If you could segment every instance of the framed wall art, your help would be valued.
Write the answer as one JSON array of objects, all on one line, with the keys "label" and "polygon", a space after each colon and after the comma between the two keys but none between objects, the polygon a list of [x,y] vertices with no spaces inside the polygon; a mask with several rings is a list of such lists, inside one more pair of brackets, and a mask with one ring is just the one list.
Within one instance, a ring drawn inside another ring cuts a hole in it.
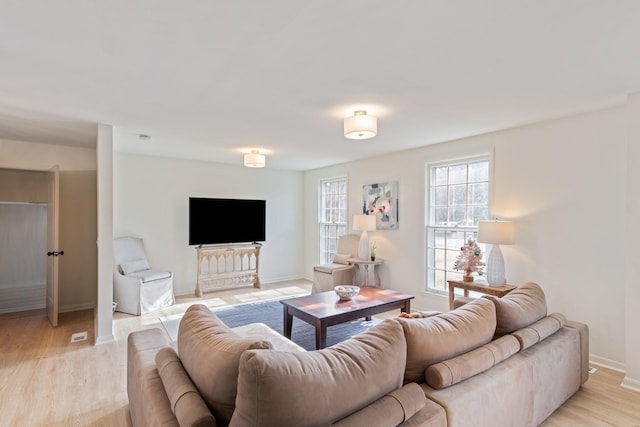
[{"label": "framed wall art", "polygon": [[378,230],[383,229],[398,229],[398,180],[392,182],[363,185],[363,203],[362,214],[376,215],[376,227]]}]

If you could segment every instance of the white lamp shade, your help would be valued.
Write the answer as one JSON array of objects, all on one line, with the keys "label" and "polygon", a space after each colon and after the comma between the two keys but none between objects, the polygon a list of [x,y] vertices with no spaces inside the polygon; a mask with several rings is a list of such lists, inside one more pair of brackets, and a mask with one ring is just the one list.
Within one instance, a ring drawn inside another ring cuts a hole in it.
[{"label": "white lamp shade", "polygon": [[344,137],[351,139],[366,139],[371,138],[377,135],[377,117],[367,115],[366,111],[359,110],[354,112],[354,115],[344,119]]},{"label": "white lamp shade", "polygon": [[359,231],[376,231],[376,216],[372,215],[367,215],[361,214],[363,215],[354,215],[353,220],[353,229]]},{"label": "white lamp shade", "polygon": [[252,150],[251,153],[244,155],[244,166],[247,167],[260,168],[265,166],[266,162],[265,155],[261,154],[256,150]]},{"label": "white lamp shade", "polygon": [[477,241],[481,243],[486,243],[494,245],[504,244],[507,245],[514,243],[514,223],[510,221],[500,221],[496,220],[494,221],[478,221],[478,232]]}]

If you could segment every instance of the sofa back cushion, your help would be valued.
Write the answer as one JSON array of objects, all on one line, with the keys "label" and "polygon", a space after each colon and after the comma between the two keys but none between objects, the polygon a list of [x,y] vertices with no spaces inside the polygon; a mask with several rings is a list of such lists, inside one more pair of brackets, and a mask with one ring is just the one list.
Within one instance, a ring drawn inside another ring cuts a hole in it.
[{"label": "sofa back cushion", "polygon": [[431,365],[474,349],[488,343],[494,335],[496,326],[496,314],[494,305],[489,300],[477,299],[455,310],[426,318],[416,318],[412,319],[402,318],[397,319],[403,328],[407,343],[407,358],[404,382],[423,382],[426,368]]},{"label": "sofa back cushion", "polygon": [[482,297],[495,303],[497,322],[496,333],[496,338],[525,327],[541,319],[547,315],[547,308],[545,295],[541,287],[537,283],[529,282],[520,286],[501,298],[486,295]]},{"label": "sofa back cushion", "polygon": [[236,407],[230,426],[324,426],[343,418],[373,402],[392,391],[401,387],[405,365],[406,345],[401,326],[392,319],[387,319],[353,338],[321,350],[307,352],[247,351],[241,356]]},{"label": "sofa back cushion", "polygon": [[235,402],[237,391],[238,368],[240,356],[248,349],[268,349],[272,348],[271,344],[267,341],[248,338],[242,338],[225,325],[209,308],[201,304],[194,304],[187,309],[179,325],[178,338],[178,353],[184,368],[211,410],[217,421],[222,425],[227,425],[235,408]]}]

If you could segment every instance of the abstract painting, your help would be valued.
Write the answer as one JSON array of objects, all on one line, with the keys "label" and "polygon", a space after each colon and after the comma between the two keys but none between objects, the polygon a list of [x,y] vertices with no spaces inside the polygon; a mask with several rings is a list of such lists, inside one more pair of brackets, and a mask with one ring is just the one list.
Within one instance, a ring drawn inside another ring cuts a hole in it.
[{"label": "abstract painting", "polygon": [[391,182],[363,185],[363,203],[362,214],[376,215],[376,227],[378,230],[383,229],[398,229],[398,181]]}]

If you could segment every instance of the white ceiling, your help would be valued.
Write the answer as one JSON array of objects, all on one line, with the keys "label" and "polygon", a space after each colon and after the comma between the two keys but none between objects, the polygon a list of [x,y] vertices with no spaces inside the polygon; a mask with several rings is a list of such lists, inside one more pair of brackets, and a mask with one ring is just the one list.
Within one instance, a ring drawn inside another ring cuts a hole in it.
[{"label": "white ceiling", "polygon": [[[444,141],[622,103],[626,94],[640,91],[640,0],[500,0],[479,1],[277,0],[267,1],[173,0],[62,0],[0,0],[0,138],[94,147],[96,122],[115,125],[117,151],[206,160],[240,165],[241,151],[256,147],[268,153],[267,167],[304,170]],[[379,136],[365,141],[346,140],[342,134],[342,119],[360,107],[379,117]],[[138,139],[140,133],[152,135],[148,141]]]}]

